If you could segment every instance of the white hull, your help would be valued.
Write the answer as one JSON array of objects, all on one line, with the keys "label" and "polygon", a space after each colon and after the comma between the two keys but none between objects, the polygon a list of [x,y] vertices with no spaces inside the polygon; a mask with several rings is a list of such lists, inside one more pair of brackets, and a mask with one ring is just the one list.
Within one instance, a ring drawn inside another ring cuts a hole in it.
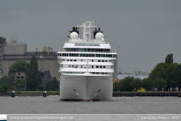
[{"label": "white hull", "polygon": [[61,76],[60,87],[60,100],[112,100],[113,81],[113,77],[111,76],[77,76],[63,75]]}]

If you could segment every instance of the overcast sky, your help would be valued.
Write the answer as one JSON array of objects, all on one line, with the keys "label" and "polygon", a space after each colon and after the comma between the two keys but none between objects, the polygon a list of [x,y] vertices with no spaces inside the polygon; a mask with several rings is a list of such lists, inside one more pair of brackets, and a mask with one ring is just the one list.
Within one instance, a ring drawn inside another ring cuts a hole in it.
[{"label": "overcast sky", "polygon": [[5,37],[9,43],[12,36],[17,36],[17,41],[26,43],[28,47],[28,51],[34,51],[37,46],[38,50],[42,50],[42,46],[46,45],[53,47],[53,50],[56,51],[63,46],[64,42],[68,40],[69,33],[68,31],[72,29],[72,26],[80,25],[87,20],[94,21],[94,24],[101,27],[104,32],[105,37],[105,41],[110,42],[112,48],[117,50],[120,45],[120,50],[119,54],[120,56],[119,63],[121,72],[128,72],[133,73],[136,71],[141,71],[150,72],[156,64],[164,61],[167,54],[173,53],[174,62],[181,63],[181,0],[0,0],[0,36]]}]

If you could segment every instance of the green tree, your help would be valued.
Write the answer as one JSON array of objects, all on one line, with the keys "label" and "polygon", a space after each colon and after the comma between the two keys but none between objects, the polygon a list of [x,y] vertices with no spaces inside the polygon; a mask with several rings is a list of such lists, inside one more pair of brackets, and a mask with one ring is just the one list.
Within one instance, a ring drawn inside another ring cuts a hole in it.
[{"label": "green tree", "polygon": [[37,58],[34,56],[32,56],[29,67],[27,77],[27,90],[31,90],[32,91],[37,90],[39,86],[40,86],[42,81],[40,77],[38,67]]},{"label": "green tree", "polygon": [[144,78],[143,81],[143,86],[147,91],[151,91],[154,87],[153,82],[153,80],[149,78]]},{"label": "green tree", "polygon": [[8,76],[5,76],[0,79],[0,86],[1,84],[14,85],[14,74],[13,73]]},{"label": "green tree", "polygon": [[19,60],[15,62],[15,64],[14,62],[10,68],[9,66],[9,72],[8,73],[9,75],[13,73],[14,74],[16,72],[25,72],[27,75],[28,68],[27,67],[28,63],[27,65],[26,61],[22,60]]},{"label": "green tree", "polygon": [[173,63],[173,54],[168,54],[166,58],[165,59],[165,63]]},{"label": "green tree", "polygon": [[158,64],[157,64],[150,74],[149,77],[149,78],[153,80],[158,78],[161,79],[159,78],[166,80],[167,82],[167,88],[173,87],[177,87],[181,88],[181,64],[173,63],[160,63]]},{"label": "green tree", "polygon": [[138,78],[134,78],[131,82],[130,85],[130,87],[133,91],[135,88],[138,89],[142,87],[142,80]]},{"label": "green tree", "polygon": [[121,80],[117,83],[117,88],[119,91],[123,91],[123,82],[124,80],[123,79]]},{"label": "green tree", "polygon": [[0,86],[0,92],[7,92],[8,90],[8,85],[7,84],[3,84],[1,85]]},{"label": "green tree", "polygon": [[153,81],[153,86],[158,89],[159,92],[160,90],[161,92],[162,88],[166,88],[167,84],[167,81],[163,79],[159,78],[155,79]]},{"label": "green tree", "polygon": [[133,90],[131,86],[130,88],[130,84],[134,79],[134,77],[127,76],[129,77],[126,77],[118,82],[117,86],[118,88],[118,90],[123,91],[132,91]]},{"label": "green tree", "polygon": [[58,91],[59,89],[59,82],[56,78],[55,76],[52,80],[46,82],[46,90],[49,91]]}]

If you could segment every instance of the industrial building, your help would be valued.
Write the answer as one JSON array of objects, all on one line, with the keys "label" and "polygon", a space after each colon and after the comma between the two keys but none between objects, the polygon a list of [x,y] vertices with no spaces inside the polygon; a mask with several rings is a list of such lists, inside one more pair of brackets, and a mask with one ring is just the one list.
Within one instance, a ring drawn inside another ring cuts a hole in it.
[{"label": "industrial building", "polygon": [[45,46],[42,49],[42,51],[38,51],[38,48],[35,48],[35,51],[29,52],[27,50],[27,44],[25,43],[18,43],[16,37],[12,37],[10,43],[7,43],[5,38],[1,37],[0,38],[0,74],[1,76],[5,76],[8,75],[9,67],[18,60],[24,60],[28,63],[30,63],[31,58],[33,55],[37,57],[38,67],[39,70],[42,71],[49,71],[51,75],[51,77],[57,77],[58,80],[60,77],[60,73],[58,72],[59,66],[57,59],[57,52],[53,52],[53,48]]}]

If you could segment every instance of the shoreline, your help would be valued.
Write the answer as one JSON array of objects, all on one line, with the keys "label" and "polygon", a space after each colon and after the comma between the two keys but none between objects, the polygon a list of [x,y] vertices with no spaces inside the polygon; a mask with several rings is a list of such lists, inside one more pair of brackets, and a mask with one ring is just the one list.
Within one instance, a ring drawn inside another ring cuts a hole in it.
[{"label": "shoreline", "polygon": [[[174,96],[181,97],[181,92],[113,92],[112,97],[119,97],[126,96],[130,97],[137,96]],[[43,92],[26,92],[28,93],[24,92],[20,93],[22,92],[17,92],[16,91],[15,96],[43,96]],[[54,95],[60,95],[60,93],[58,92],[48,92],[48,90],[46,94],[47,96]],[[0,93],[0,96],[11,96],[11,92],[6,92],[8,93]]]}]

